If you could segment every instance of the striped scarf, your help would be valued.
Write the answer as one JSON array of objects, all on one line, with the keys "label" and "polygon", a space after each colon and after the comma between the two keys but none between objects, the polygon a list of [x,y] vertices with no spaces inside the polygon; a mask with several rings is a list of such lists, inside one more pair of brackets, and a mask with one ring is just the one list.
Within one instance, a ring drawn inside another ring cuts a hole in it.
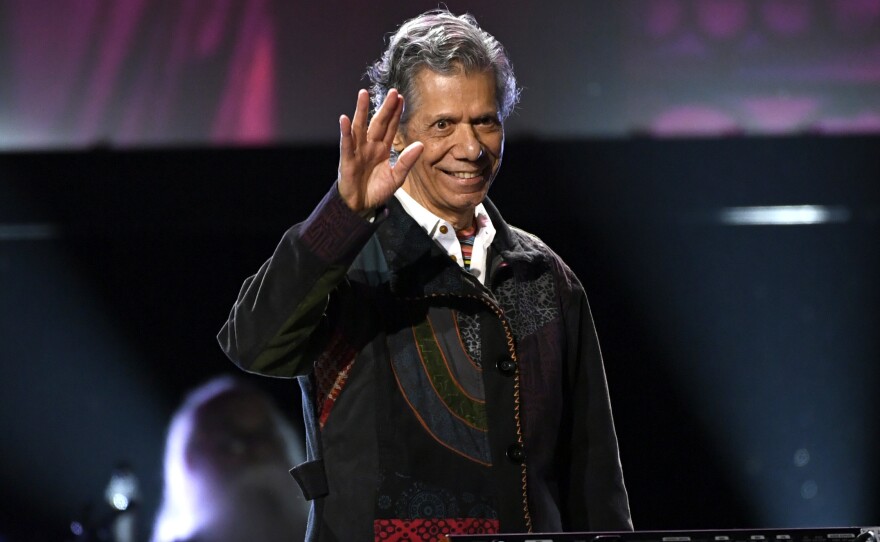
[{"label": "striped scarf", "polygon": [[461,247],[464,269],[470,269],[471,259],[473,249],[474,241],[477,231],[476,223],[468,228],[456,231],[456,235],[460,243]]}]

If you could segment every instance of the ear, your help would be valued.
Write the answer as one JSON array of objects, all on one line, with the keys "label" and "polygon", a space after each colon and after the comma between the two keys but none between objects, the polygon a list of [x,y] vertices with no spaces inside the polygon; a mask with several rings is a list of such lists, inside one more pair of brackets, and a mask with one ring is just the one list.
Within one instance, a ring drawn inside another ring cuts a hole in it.
[{"label": "ear", "polygon": [[393,139],[392,144],[392,148],[398,153],[403,151],[407,145],[406,140],[401,130],[399,128]]}]

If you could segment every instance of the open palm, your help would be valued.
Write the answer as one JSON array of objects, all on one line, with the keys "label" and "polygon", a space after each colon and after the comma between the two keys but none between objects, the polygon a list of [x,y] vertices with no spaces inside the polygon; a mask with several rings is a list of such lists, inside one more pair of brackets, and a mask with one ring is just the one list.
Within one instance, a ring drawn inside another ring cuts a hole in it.
[{"label": "open palm", "polygon": [[409,171],[423,151],[423,145],[419,142],[414,142],[401,152],[393,167],[389,159],[392,142],[398,128],[404,104],[403,98],[395,88],[390,90],[381,106],[368,124],[369,96],[368,91],[361,89],[358,94],[356,110],[352,120],[343,114],[340,118],[340,153],[338,185],[341,197],[354,212],[365,212],[383,205],[403,183]]}]

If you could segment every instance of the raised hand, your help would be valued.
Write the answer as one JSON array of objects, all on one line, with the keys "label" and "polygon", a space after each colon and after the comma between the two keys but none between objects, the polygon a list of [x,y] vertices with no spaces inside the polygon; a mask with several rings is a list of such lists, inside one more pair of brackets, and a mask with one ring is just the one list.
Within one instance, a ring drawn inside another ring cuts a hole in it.
[{"label": "raised hand", "polygon": [[395,165],[391,166],[389,159],[392,142],[397,131],[405,102],[396,89],[390,90],[381,106],[367,125],[369,106],[369,93],[361,88],[358,94],[356,110],[352,121],[345,115],[340,116],[340,158],[338,172],[338,189],[344,201],[354,212],[365,212],[383,205],[403,183],[407,174],[423,150],[421,142],[413,142],[400,153]]}]

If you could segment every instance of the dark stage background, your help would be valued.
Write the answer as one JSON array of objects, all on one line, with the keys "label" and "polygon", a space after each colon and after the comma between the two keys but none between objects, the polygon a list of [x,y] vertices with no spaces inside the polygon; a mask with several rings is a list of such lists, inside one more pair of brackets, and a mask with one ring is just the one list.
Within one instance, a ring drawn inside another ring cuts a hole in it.
[{"label": "dark stage background", "polygon": [[[526,2],[448,1],[453,12],[471,11],[509,50],[524,90],[522,103],[507,124],[505,165],[490,195],[509,222],[538,234],[572,266],[588,290],[605,357],[634,519],[638,529],[834,526],[879,524],[877,440],[880,435],[880,249],[880,0],[603,0]],[[140,481],[139,536],[146,541],[161,489],[161,458],[167,422],[186,391],[218,373],[235,372],[213,339],[243,282],[269,255],[286,227],[305,218],[335,178],[337,117],[351,108],[366,65],[381,53],[385,33],[437,2],[391,0],[377,3],[252,0],[0,0],[0,542],[71,540],[70,522],[100,522],[110,511],[103,494],[115,467],[129,465]],[[296,382],[248,377],[274,395],[295,423],[300,415]]]},{"label": "dark stage background", "polygon": [[[867,524],[877,522],[878,354],[880,199],[880,140],[874,137],[794,137],[708,140],[526,141],[511,143],[491,196],[511,222],[537,233],[569,262],[587,287],[603,347],[636,525],[642,529]],[[3,280],[0,338],[4,352],[2,428],[4,438],[1,531],[62,533],[69,519],[82,516],[88,504],[101,508],[103,486],[117,462],[131,463],[143,485],[142,521],[147,522],[160,487],[160,457],[165,422],[185,390],[212,375],[232,369],[213,341],[244,277],[256,270],[288,226],[305,216],[329,186],[337,160],[334,146],[23,153],[0,156],[2,216],[6,224],[20,224],[17,238],[0,242],[0,270]],[[813,225],[737,226],[720,221],[721,210],[732,206],[784,204],[806,201],[848,211],[845,221]],[[296,418],[298,393],[294,382],[259,379]]]}]

